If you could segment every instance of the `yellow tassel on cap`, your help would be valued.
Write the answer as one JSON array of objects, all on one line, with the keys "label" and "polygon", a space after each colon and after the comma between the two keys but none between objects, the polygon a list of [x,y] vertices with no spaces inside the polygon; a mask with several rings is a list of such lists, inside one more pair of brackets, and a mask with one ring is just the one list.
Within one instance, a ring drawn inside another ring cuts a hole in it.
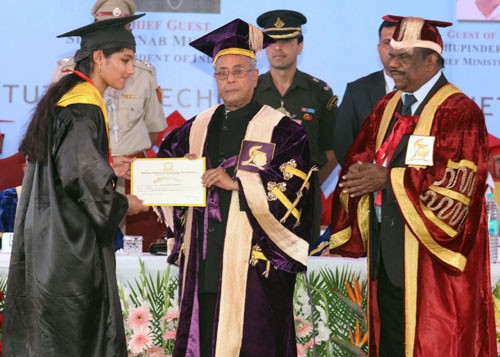
[{"label": "yellow tassel on cap", "polygon": [[256,53],[261,51],[263,48],[263,44],[264,36],[262,31],[256,27],[250,24],[248,24],[249,28],[249,37],[248,42],[250,50],[251,50]]}]

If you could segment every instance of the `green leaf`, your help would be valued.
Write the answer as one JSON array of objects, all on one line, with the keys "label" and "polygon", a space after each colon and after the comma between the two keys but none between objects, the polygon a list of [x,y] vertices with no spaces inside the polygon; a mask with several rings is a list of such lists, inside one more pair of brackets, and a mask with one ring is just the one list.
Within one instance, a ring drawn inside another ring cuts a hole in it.
[{"label": "green leaf", "polygon": [[[351,351],[352,344],[350,343],[349,330],[355,331],[356,319],[358,319],[362,330],[366,330],[367,322],[365,308],[366,310],[366,296],[367,284],[366,280],[361,280],[359,274],[355,273],[348,267],[340,268],[337,267],[333,269],[324,268],[318,272],[311,272],[308,276],[309,288],[312,299],[312,303],[314,307],[312,315],[317,335],[320,323],[324,324],[328,330],[326,335],[327,341],[318,341],[316,348],[318,356],[350,356],[360,351],[367,353],[368,345],[366,344],[360,349],[354,346],[355,350]],[[354,279],[360,280],[363,297],[362,308],[352,302],[348,297],[347,291],[345,287],[345,283],[353,284]],[[297,278],[296,290],[294,294],[294,306],[298,305],[297,297],[307,291],[306,278],[299,274]],[[305,314],[305,308],[301,307],[296,313]]]},{"label": "green leaf", "polygon": [[351,356],[357,356],[361,357],[362,356],[366,356],[366,352],[356,346],[351,344],[350,341],[347,341],[333,337],[330,339],[339,346],[345,351],[349,352]]},{"label": "green leaf", "polygon": [[[156,274],[147,273],[145,267],[144,262],[140,259],[140,272],[139,277],[132,282],[128,282],[124,284],[130,292],[129,297],[130,301],[128,301],[123,288],[120,285],[119,292],[121,301],[124,308],[124,317],[129,315],[129,311],[131,307],[147,306],[148,307],[152,317],[150,324],[150,328],[152,332],[153,340],[154,345],[164,348],[166,352],[171,354],[173,349],[173,341],[168,343],[162,339],[167,327],[167,323],[162,319],[167,313],[172,301],[176,298],[176,292],[178,284],[178,280],[177,276],[171,276],[169,267],[163,272],[156,272]],[[129,334],[131,330],[127,328]]]}]

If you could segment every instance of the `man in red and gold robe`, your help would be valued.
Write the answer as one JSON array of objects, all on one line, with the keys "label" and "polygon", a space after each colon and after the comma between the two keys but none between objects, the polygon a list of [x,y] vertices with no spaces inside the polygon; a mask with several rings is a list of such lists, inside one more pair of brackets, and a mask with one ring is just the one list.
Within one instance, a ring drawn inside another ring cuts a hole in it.
[{"label": "man in red and gold robe", "polygon": [[496,338],[490,279],[488,240],[484,194],[487,171],[487,133],[483,114],[476,104],[448,81],[441,72],[443,43],[437,27],[444,27],[452,24],[418,18],[389,16],[383,19],[398,23],[390,47],[390,71],[398,89],[382,98],[365,122],[350,150],[333,199],[331,253],[356,257],[368,253],[370,278],[369,300],[370,334],[370,356],[496,356]]}]

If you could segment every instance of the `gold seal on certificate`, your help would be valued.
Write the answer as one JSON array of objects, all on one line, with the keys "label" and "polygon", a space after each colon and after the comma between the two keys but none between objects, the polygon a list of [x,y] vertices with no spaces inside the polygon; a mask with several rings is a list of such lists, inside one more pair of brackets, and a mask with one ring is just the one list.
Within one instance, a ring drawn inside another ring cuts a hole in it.
[{"label": "gold seal on certificate", "polygon": [[206,189],[202,186],[201,177],[205,170],[206,166],[204,158],[193,160],[182,158],[152,158],[150,159],[136,159],[131,166],[131,193],[143,200],[144,205],[155,206],[206,206]]}]

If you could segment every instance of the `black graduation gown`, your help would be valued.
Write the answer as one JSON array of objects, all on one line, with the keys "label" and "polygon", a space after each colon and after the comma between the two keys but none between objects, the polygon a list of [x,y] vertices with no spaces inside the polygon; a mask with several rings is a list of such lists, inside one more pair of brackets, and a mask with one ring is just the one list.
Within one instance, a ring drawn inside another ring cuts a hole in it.
[{"label": "black graduation gown", "polygon": [[107,160],[108,142],[103,114],[98,106],[87,104],[74,104],[65,108],[57,107],[53,116],[49,139],[49,156],[47,164],[32,163],[28,165],[16,219],[15,232],[8,279],[3,338],[5,356],[126,356],[126,344],[122,316],[117,288],[113,244],[114,231],[127,210],[128,204],[124,196],[114,191],[115,175]]}]

